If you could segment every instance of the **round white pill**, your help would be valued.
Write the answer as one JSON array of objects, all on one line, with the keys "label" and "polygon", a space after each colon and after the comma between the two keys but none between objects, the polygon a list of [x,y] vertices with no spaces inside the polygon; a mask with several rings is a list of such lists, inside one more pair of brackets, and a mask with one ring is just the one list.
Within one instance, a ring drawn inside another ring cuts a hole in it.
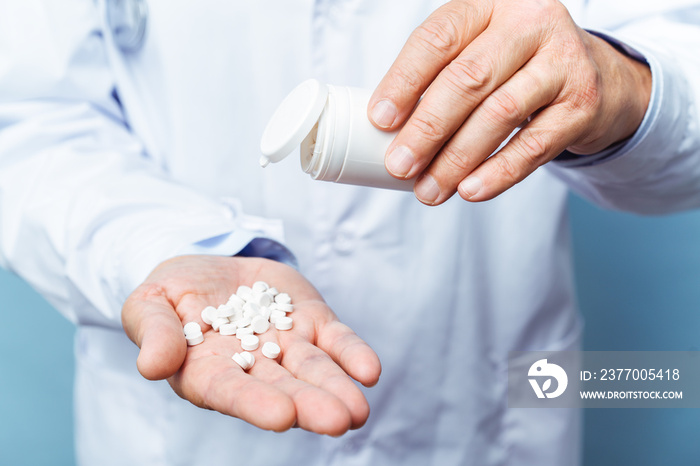
[{"label": "round white pill", "polygon": [[292,301],[290,296],[286,293],[280,293],[275,296],[275,302],[279,304],[291,304]]},{"label": "round white pill", "polygon": [[270,314],[269,320],[271,324],[275,324],[277,319],[281,317],[285,317],[285,312],[278,310],[272,310]]},{"label": "round white pill", "polygon": [[254,317],[251,321],[251,326],[254,331],[254,333],[259,334],[265,333],[269,329],[270,325],[269,321],[265,318],[259,315]]},{"label": "round white pill", "polygon": [[220,326],[229,323],[229,322],[227,318],[218,318],[214,319],[211,325],[214,330],[217,331],[219,330]]},{"label": "round white pill", "polygon": [[275,328],[278,330],[289,330],[291,329],[293,325],[293,321],[291,317],[283,316],[285,317],[280,317],[276,319],[275,324]]},{"label": "round white pill", "polygon": [[247,286],[243,285],[238,287],[236,294],[238,297],[245,301],[249,301],[251,299],[252,295],[252,289]]},{"label": "round white pill", "polygon": [[219,327],[219,333],[222,335],[235,335],[237,331],[238,327],[234,324],[230,323],[226,323],[228,324],[224,324]]},{"label": "round white pill", "polygon": [[272,342],[266,342],[262,348],[262,354],[266,357],[270,359],[276,359],[279,355],[282,349],[276,343]]},{"label": "round white pill", "polygon": [[241,352],[241,357],[245,360],[246,364],[246,368],[244,369],[249,370],[253,366],[255,362],[255,358],[253,354],[249,352],[243,352],[242,354]]},{"label": "round white pill", "polygon": [[245,370],[248,368],[248,363],[246,359],[244,359],[240,353],[234,353],[232,357],[233,360],[240,366]]},{"label": "round white pill", "polygon": [[241,328],[238,328],[236,332],[236,336],[239,340],[243,338],[243,337],[247,335],[251,335],[255,332],[254,331],[251,327],[245,327]]},{"label": "round white pill", "polygon": [[268,307],[261,307],[259,313],[260,316],[266,319],[269,319],[271,312],[270,308]]},{"label": "round white pill", "polygon": [[234,315],[235,311],[233,307],[226,304],[221,304],[216,310],[216,317],[220,317],[227,318],[233,315]]},{"label": "round white pill", "polygon": [[229,299],[227,303],[229,305],[235,308],[239,308],[243,306],[245,303],[245,301],[235,294],[232,294]]},{"label": "round white pill", "polygon": [[203,342],[204,340],[203,334],[201,332],[197,335],[188,336],[187,335],[186,340],[188,346],[194,346],[199,344]]},{"label": "round white pill", "polygon": [[293,311],[294,310],[294,306],[291,304],[278,304],[277,307],[277,309],[283,312],[288,313]]},{"label": "round white pill", "polygon": [[241,346],[244,350],[248,351],[252,351],[258,348],[259,344],[259,338],[254,335],[245,335],[241,340]]},{"label": "round white pill", "polygon": [[263,293],[269,289],[269,285],[265,282],[263,281],[257,281],[251,286],[252,291],[259,293]]},{"label": "round white pill", "polygon": [[207,306],[202,310],[201,315],[202,320],[205,324],[210,325],[211,325],[213,321],[216,316],[216,310],[217,309],[212,306]]},{"label": "round white pill", "polygon": [[243,315],[247,317],[252,317],[259,314],[260,309],[260,305],[252,301],[246,303],[243,307]]},{"label": "round white pill", "polygon": [[274,298],[280,292],[274,287],[270,287],[266,292],[272,296]]},{"label": "round white pill", "polygon": [[251,323],[251,319],[247,317],[244,317],[234,322],[237,326],[239,328],[247,327]]},{"label": "round white pill", "polygon": [[188,323],[184,325],[183,329],[185,336],[195,336],[202,333],[200,325],[196,322],[188,322]]},{"label": "round white pill", "polygon": [[270,305],[273,301],[273,299],[269,294],[265,293],[259,293],[253,295],[252,301],[262,307],[265,307]]}]

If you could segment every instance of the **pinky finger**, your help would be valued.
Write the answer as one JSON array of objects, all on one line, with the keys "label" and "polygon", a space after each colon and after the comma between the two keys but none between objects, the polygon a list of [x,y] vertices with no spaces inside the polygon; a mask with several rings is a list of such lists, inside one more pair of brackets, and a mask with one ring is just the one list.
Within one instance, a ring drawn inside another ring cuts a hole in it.
[{"label": "pinky finger", "polygon": [[319,332],[316,344],[331,357],[346,373],[359,382],[366,386],[372,386],[376,384],[381,372],[381,364],[377,355],[370,347],[345,324],[335,320],[325,325]]},{"label": "pinky finger", "polygon": [[458,192],[463,199],[474,202],[486,201],[496,197],[512,187],[534,172],[539,167],[555,158],[574,142],[573,134],[577,134],[576,123],[562,126],[561,121],[571,121],[571,114],[567,112],[564,105],[555,105],[543,109],[525,126],[498,152],[483,162],[466,178],[459,183]]}]

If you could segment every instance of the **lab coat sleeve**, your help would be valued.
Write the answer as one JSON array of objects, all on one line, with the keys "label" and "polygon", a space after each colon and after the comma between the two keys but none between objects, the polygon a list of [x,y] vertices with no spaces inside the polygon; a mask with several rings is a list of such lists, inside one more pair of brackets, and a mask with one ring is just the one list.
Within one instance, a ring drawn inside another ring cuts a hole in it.
[{"label": "lab coat sleeve", "polygon": [[[548,168],[584,197],[604,207],[644,214],[659,214],[700,207],[700,117],[698,107],[700,99],[700,5],[695,2],[669,0],[667,7],[657,3],[644,2],[629,6],[634,18],[623,18],[609,29],[602,32],[630,46],[643,55],[651,68],[653,84],[652,97],[642,124],[633,137],[604,158],[592,156],[594,163],[588,163],[587,158],[549,163]],[[644,8],[655,10],[645,15]],[[673,3],[682,3],[674,8]]]},{"label": "lab coat sleeve", "polygon": [[276,259],[292,259],[288,251],[279,244],[281,226],[271,221],[245,216],[230,203],[211,198],[170,180],[164,169],[151,160],[125,123],[114,89],[93,1],[53,1],[26,0],[0,3],[0,264],[21,276],[73,322],[120,327],[121,304],[159,262],[184,253],[235,254],[246,246],[262,256],[267,249]]}]

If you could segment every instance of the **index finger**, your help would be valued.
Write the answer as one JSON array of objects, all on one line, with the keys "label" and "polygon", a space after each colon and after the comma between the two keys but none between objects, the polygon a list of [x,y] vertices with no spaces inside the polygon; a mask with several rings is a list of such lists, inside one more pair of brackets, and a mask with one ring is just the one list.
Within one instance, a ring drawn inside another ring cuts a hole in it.
[{"label": "index finger", "polygon": [[462,49],[483,31],[489,23],[490,9],[481,2],[451,2],[437,9],[410,36],[397,58],[372,95],[368,107],[368,115],[371,122],[380,129],[393,130],[400,126],[408,117],[421,96],[444,67],[460,54]]}]

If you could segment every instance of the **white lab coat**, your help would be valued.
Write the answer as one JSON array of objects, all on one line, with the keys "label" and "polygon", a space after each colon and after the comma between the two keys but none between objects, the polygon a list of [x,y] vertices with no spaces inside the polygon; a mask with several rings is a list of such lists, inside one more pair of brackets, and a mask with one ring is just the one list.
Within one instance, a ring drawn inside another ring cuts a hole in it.
[{"label": "white lab coat", "polygon": [[[604,206],[653,213],[700,206],[700,148],[697,105],[700,100],[698,1],[573,0],[566,5],[582,26],[612,32],[649,58],[656,86],[642,133],[613,158],[594,166],[541,169],[498,199],[478,205],[454,199],[439,207],[424,207],[411,194],[315,182],[301,172],[297,156],[263,170],[257,165],[259,137],[273,109],[293,86],[311,76],[332,84],[375,87],[409,34],[441,2],[393,0],[150,1],[147,35],[141,51],[125,54],[116,45],[105,21],[104,0],[0,1],[0,262],[27,280],[78,327],[76,345],[76,432],[78,458],[84,465],[217,465],[241,463],[267,465],[573,465],[579,462],[580,415],[575,410],[511,409],[505,400],[507,355],[510,350],[561,350],[578,348],[581,325],[574,304],[566,213],[567,184]],[[255,237],[277,238],[293,251],[301,269],[341,317],[375,348],[384,365],[379,385],[365,391],[373,411],[366,426],[336,439],[294,430],[281,434],[263,432],[238,420],[197,408],[175,396],[166,382],[146,382],[135,370],[136,347],[120,331],[120,304],[158,262],[183,252],[234,254]]]}]

